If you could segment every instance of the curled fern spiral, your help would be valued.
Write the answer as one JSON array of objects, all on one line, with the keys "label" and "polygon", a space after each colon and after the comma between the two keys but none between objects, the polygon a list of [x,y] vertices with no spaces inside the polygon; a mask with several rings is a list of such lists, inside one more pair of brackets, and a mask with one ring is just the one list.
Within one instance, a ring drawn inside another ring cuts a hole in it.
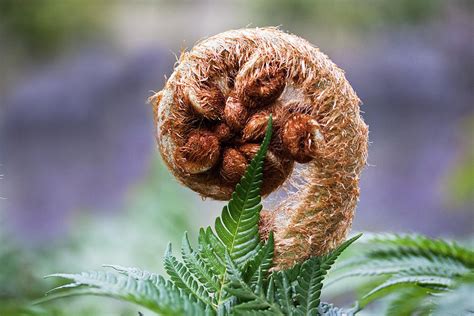
[{"label": "curled fern spiral", "polygon": [[275,264],[281,269],[316,255],[324,255],[343,241],[350,227],[359,194],[358,178],[367,158],[368,129],[360,115],[360,101],[341,70],[324,54],[304,39],[273,28],[254,28],[228,31],[201,41],[188,52],[183,52],[164,89],[152,96],[159,148],[165,163],[179,181],[202,196],[220,200],[228,200],[251,160],[256,154],[264,135],[269,116],[273,118],[273,134],[264,163],[262,192],[264,208],[261,215],[260,232],[264,239],[273,230],[275,241]]}]

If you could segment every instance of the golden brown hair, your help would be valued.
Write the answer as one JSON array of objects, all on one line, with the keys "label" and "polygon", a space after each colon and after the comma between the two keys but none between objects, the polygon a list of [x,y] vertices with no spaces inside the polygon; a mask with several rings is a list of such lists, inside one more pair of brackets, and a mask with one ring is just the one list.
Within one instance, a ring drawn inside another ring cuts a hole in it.
[{"label": "golden brown hair", "polygon": [[152,97],[156,122],[158,143],[163,159],[176,178],[185,185],[203,196],[221,200],[229,199],[234,188],[262,140],[269,115],[274,119],[274,132],[264,165],[264,180],[262,190],[264,209],[261,215],[260,232],[264,239],[271,230],[275,235],[275,262],[279,268],[290,266],[311,256],[325,254],[344,240],[351,224],[359,193],[358,179],[367,157],[368,129],[360,115],[360,101],[341,70],[324,54],[304,39],[273,28],[254,28],[228,31],[206,39],[196,44],[191,51],[182,53],[174,72],[167,82],[164,89]]}]

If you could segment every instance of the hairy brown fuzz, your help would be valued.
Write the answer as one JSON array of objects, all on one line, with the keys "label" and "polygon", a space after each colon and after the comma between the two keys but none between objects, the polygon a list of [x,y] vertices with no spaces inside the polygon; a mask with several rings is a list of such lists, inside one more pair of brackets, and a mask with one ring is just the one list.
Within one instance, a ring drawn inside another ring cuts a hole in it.
[{"label": "hairy brown fuzz", "polygon": [[273,134],[264,163],[262,193],[265,211],[261,215],[259,230],[262,238],[267,238],[270,231],[274,231],[276,269],[288,267],[313,255],[324,255],[344,240],[351,224],[359,194],[358,184],[359,176],[367,157],[368,129],[360,115],[359,99],[340,69],[325,55],[305,40],[274,28],[257,28],[228,31],[201,41],[188,52],[184,52],[164,89],[152,97],[159,146],[163,159],[175,177],[186,186],[205,197],[221,200],[228,200],[262,141],[270,113],[273,119]]},{"label": "hairy brown fuzz", "polygon": [[236,96],[230,95],[227,99],[224,110],[224,119],[228,125],[235,131],[240,131],[244,125],[247,119],[248,113],[247,109],[243,106],[240,100]]},{"label": "hairy brown fuzz", "polygon": [[222,110],[222,105],[224,104],[225,100],[223,95],[216,85],[208,84],[209,85],[204,85],[197,90],[194,88],[189,88],[187,91],[187,96],[190,103],[195,111],[206,118],[211,119],[217,119],[221,116]]},{"label": "hairy brown fuzz", "polygon": [[192,174],[202,173],[209,170],[218,162],[220,151],[219,139],[213,134],[209,132],[197,131],[191,135],[185,145],[178,149],[178,163],[185,172]]},{"label": "hairy brown fuzz", "polygon": [[243,129],[242,141],[246,142],[249,141],[254,141],[263,140],[267,126],[268,121],[271,113],[263,112],[259,112],[250,117],[247,123]]},{"label": "hairy brown fuzz", "polygon": [[248,160],[240,151],[233,148],[229,148],[224,151],[222,161],[222,165],[220,171],[222,178],[228,183],[232,185],[237,184],[244,174],[248,166]]},{"label": "hairy brown fuzz", "polygon": [[318,148],[322,147],[322,143],[324,142],[324,138],[321,133],[319,125],[316,120],[307,114],[295,114],[286,123],[282,132],[282,140],[286,150],[294,160],[300,163],[306,163],[317,157],[317,152]]}]

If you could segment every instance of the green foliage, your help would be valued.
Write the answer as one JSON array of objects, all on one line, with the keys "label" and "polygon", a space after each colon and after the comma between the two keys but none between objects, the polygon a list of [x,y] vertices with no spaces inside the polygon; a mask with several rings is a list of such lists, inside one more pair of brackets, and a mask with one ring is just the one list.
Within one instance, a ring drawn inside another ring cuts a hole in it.
[{"label": "green foliage", "polygon": [[361,236],[355,236],[324,256],[311,258],[286,270],[273,269],[274,237],[271,232],[267,241],[260,241],[258,229],[259,216],[262,208],[260,193],[263,165],[271,135],[272,122],[270,118],[264,141],[242,179],[236,187],[231,199],[215,222],[214,229],[207,227],[199,231],[197,247],[193,247],[185,233],[182,241],[181,258],[174,257],[170,243],[165,253],[164,268],[169,276],[168,280],[157,274],[134,268],[127,268],[114,265],[108,267],[115,271],[97,271],[74,274],[54,274],[49,277],[67,279],[67,283],[52,290],[41,302],[70,296],[93,295],[110,297],[133,303],[161,315],[353,315],[378,298],[387,301],[386,315],[448,315],[461,315],[474,310],[470,296],[474,288],[474,251],[455,243],[414,235],[375,235],[340,263],[333,274],[331,284],[350,277],[364,277],[364,293],[353,309],[343,309],[321,302],[321,291],[328,272],[345,249]]},{"label": "green foliage", "polygon": [[[379,27],[387,25],[408,24],[414,25],[434,19],[442,13],[443,7],[443,2],[438,0],[423,0],[413,1],[409,0],[393,1],[388,0],[350,1],[299,0],[288,1],[284,0],[262,0],[260,1],[246,1],[249,11],[260,13],[255,16],[258,22],[271,25],[278,21],[283,25],[305,29],[317,28],[321,26],[329,27],[332,31],[340,29],[350,29],[354,33],[358,31],[369,31],[374,29],[374,24]],[[462,6],[468,7],[467,3]]]},{"label": "green foliage", "polygon": [[260,189],[262,182],[263,163],[271,137],[272,122],[270,118],[265,138],[260,148],[234,192],[230,201],[223,209],[221,216],[216,219],[214,230],[209,227],[200,230],[197,249],[192,247],[185,233],[181,249],[181,260],[173,256],[170,244],[165,254],[164,265],[169,281],[159,275],[134,268],[126,268],[118,266],[108,266],[116,271],[103,271],[85,272],[78,274],[54,274],[48,277],[67,279],[69,282],[52,290],[41,302],[64,297],[79,295],[94,295],[111,297],[137,304],[161,315],[261,315],[265,314],[276,315],[349,315],[352,311],[344,311],[328,304],[320,303],[322,283],[328,271],[342,252],[360,236],[352,238],[330,253],[322,257],[315,257],[288,270],[272,271],[273,264],[274,242],[272,233],[266,242],[261,242],[258,231],[259,214],[262,208],[261,204]]},{"label": "green foliage", "polygon": [[449,173],[447,184],[447,190],[449,194],[449,202],[458,205],[472,205],[474,202],[474,140],[472,136],[474,133],[474,115],[471,115],[466,118],[462,128],[463,139],[461,140],[463,144],[463,151],[458,159],[460,160]]},{"label": "green foliage", "polygon": [[344,243],[332,252],[320,258],[318,257],[314,257],[303,263],[298,274],[296,290],[297,300],[300,304],[299,311],[304,315],[315,315],[320,303],[320,299],[322,284],[325,276],[338,257],[347,247],[362,235],[357,235]]},{"label": "green foliage", "polygon": [[[462,297],[467,297],[474,286],[474,255],[473,251],[456,243],[437,239],[432,239],[417,235],[404,235],[386,234],[373,236],[364,244],[360,245],[361,249],[338,265],[334,271],[334,276],[330,283],[338,282],[349,277],[367,277],[364,285],[375,280],[375,284],[369,291],[365,291],[360,301],[362,307],[379,298],[392,298],[389,302],[386,315],[423,315],[432,313],[443,315],[463,315],[469,311],[474,311],[474,304],[472,299],[461,300]],[[439,312],[451,310],[448,314]]]},{"label": "green foliage", "polygon": [[29,55],[35,56],[42,55],[56,51],[64,45],[70,43],[72,38],[77,39],[82,39],[93,36],[101,27],[101,19],[107,12],[104,5],[96,1],[86,0],[70,0],[66,1],[48,0],[40,0],[36,1],[20,2],[13,0],[2,0],[0,3],[0,32],[8,37],[9,40],[21,45]]},{"label": "green foliage", "polygon": [[[0,202],[0,315],[62,316],[67,315],[108,315],[137,316],[136,306],[129,304],[119,304],[115,301],[83,296],[73,300],[62,300],[52,304],[31,305],[31,301],[43,295],[48,290],[65,282],[59,278],[50,278],[46,281],[41,277],[53,271],[83,271],[84,266],[95,267],[103,263],[118,262],[125,266],[137,265],[149,270],[156,262],[156,254],[165,252],[168,239],[172,239],[174,244],[179,242],[181,238],[175,238],[187,229],[192,235],[197,234],[198,230],[193,228],[189,223],[190,212],[187,206],[191,203],[182,197],[187,192],[178,185],[165,184],[167,180],[171,180],[171,175],[159,161],[155,161],[150,167],[147,178],[132,189],[123,209],[115,209],[113,216],[110,212],[94,215],[93,219],[87,216],[87,212],[82,212],[79,218],[74,219],[73,229],[60,240],[50,241],[36,247],[27,247],[18,241],[12,227],[5,217],[6,213]],[[120,231],[126,226],[126,233],[117,238],[116,232]],[[161,265],[152,271],[162,274],[164,270]],[[144,238],[153,247],[144,247]]]}]

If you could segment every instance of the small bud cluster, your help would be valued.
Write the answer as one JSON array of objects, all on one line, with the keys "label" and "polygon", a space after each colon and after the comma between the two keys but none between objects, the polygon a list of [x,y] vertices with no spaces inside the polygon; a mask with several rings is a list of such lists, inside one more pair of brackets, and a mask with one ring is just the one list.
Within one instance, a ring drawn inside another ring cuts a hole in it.
[{"label": "small bud cluster", "polygon": [[279,68],[275,67],[253,74],[251,78],[241,76],[236,79],[236,84],[232,89],[208,82],[187,85],[182,91],[178,91],[177,95],[187,115],[194,116],[195,126],[189,126],[183,143],[176,151],[176,163],[183,173],[195,175],[205,173],[209,176],[217,176],[222,184],[234,187],[243,175],[249,163],[263,139],[270,115],[272,115],[275,123],[274,144],[279,142],[280,146],[273,146],[269,149],[264,166],[264,182],[261,194],[267,195],[279,187],[291,173],[294,162],[306,163],[317,157],[317,150],[324,142],[318,123],[308,114],[302,114],[278,100],[285,88],[285,74]]}]

